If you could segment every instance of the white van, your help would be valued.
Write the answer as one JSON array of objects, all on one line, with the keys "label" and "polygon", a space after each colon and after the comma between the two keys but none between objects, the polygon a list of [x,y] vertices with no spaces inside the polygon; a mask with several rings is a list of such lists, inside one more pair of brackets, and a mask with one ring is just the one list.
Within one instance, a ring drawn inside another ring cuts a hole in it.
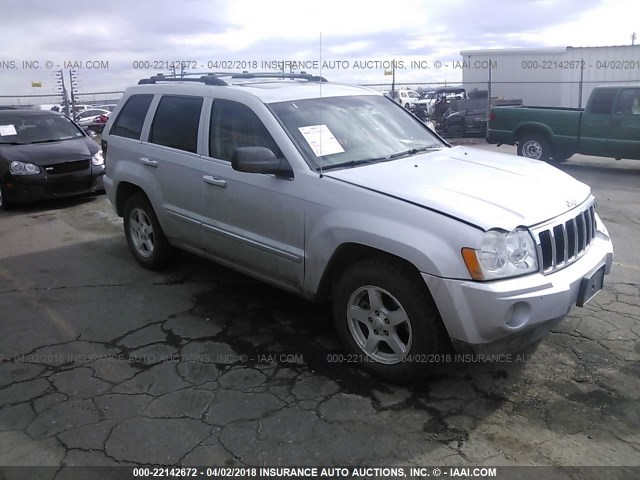
[{"label": "white van", "polygon": [[420,97],[418,93],[413,90],[407,89],[400,89],[395,92],[394,99],[396,101],[407,109],[411,110],[411,109],[415,108]]}]

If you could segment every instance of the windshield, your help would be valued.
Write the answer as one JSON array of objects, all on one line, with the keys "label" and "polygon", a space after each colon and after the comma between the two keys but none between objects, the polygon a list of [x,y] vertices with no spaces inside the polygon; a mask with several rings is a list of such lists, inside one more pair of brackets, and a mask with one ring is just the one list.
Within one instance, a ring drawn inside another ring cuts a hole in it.
[{"label": "windshield", "polygon": [[68,118],[61,115],[14,115],[4,116],[0,120],[0,144],[26,144],[50,142],[82,137],[84,136],[81,130],[76,127]]},{"label": "windshield", "polygon": [[272,110],[296,145],[311,168],[318,171],[322,162],[323,168],[353,165],[359,163],[389,160],[407,154],[412,154],[411,150],[441,148],[445,146],[424,124],[396,103],[384,96],[349,96],[289,101],[271,104]]},{"label": "windshield", "polygon": [[423,93],[421,99],[431,100],[431,99],[435,98],[436,94],[435,92],[426,92],[428,93]]},{"label": "windshield", "polygon": [[414,98],[419,98],[419,96],[416,92],[412,91],[408,91],[407,93],[409,97]]}]

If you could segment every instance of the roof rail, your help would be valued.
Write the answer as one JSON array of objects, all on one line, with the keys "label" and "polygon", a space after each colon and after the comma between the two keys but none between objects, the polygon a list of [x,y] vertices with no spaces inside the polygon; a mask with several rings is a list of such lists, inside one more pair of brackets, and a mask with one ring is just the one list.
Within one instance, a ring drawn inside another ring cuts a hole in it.
[{"label": "roof rail", "polygon": [[295,73],[271,72],[249,72],[245,71],[241,73],[235,72],[198,72],[184,73],[180,76],[175,75],[165,75],[161,73],[151,77],[139,80],[138,85],[149,84],[155,84],[159,82],[200,82],[209,85],[225,86],[229,84],[220,78],[222,77],[236,79],[258,79],[263,78],[286,79],[300,79],[315,82],[329,83],[324,77],[310,75],[305,72]]},{"label": "roof rail", "polygon": [[200,82],[206,85],[210,85],[225,86],[229,84],[221,80],[214,75],[205,74],[198,78],[184,78],[180,77],[166,76],[162,74],[158,74],[149,78],[139,80],[138,85],[149,84],[155,84],[159,82]]},{"label": "roof rail", "polygon": [[310,81],[328,83],[328,80],[323,77],[311,75],[305,72],[295,73],[271,72],[245,72],[241,73],[236,73],[232,74],[231,78],[243,79],[262,78],[298,79],[302,79]]}]

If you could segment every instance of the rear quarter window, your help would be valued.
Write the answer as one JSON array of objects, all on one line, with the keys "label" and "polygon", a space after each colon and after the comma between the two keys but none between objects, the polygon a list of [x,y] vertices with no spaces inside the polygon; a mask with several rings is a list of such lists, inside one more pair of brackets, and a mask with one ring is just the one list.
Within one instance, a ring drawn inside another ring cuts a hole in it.
[{"label": "rear quarter window", "polygon": [[150,94],[140,94],[138,95],[132,95],[126,102],[115,121],[109,133],[112,135],[135,139],[139,140],[147,112],[154,96]]}]

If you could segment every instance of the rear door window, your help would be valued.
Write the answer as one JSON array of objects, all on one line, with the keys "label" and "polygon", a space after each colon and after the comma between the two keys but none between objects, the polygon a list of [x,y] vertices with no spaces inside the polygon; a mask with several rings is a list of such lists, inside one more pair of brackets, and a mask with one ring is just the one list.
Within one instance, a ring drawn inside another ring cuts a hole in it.
[{"label": "rear door window", "polygon": [[141,94],[139,95],[133,95],[129,98],[116,119],[114,124],[110,131],[110,135],[125,137],[139,140],[147,112],[153,99],[153,95],[147,94]]},{"label": "rear door window", "polygon": [[159,102],[151,128],[149,142],[193,153],[197,152],[198,131],[203,101],[203,97],[173,96],[164,96]]}]

